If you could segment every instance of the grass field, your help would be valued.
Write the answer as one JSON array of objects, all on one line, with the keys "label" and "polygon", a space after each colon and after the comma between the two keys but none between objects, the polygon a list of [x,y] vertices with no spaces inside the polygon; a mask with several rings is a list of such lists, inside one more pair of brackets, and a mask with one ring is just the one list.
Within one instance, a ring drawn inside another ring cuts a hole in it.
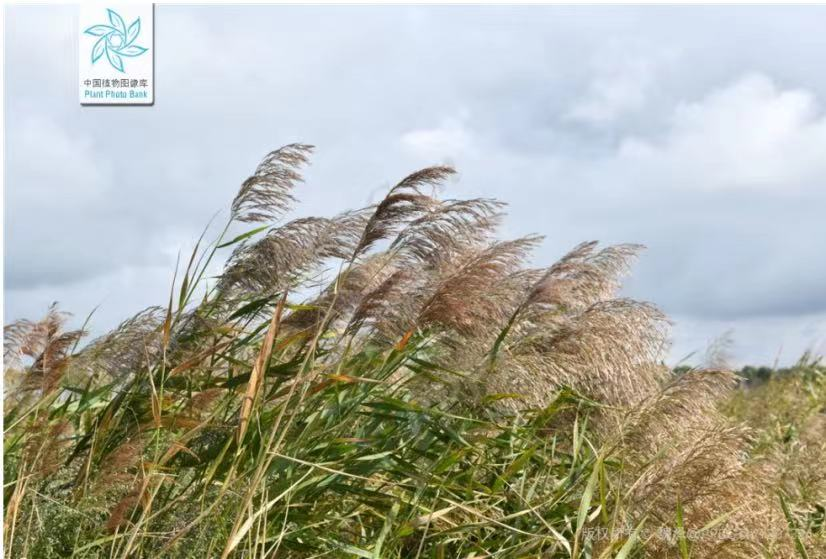
[{"label": "grass field", "polygon": [[[672,370],[663,363],[668,349],[668,320],[652,305],[618,297],[619,282],[641,247],[582,244],[548,268],[534,270],[525,264],[539,237],[499,240],[495,234],[505,206],[494,199],[441,200],[433,192],[454,170],[438,166],[413,173],[393,187],[380,204],[326,218],[286,219],[311,148],[293,144],[270,153],[236,193],[225,232],[212,241],[204,238],[180,265],[168,301],[130,318],[105,336],[86,341],[83,330],[66,330],[67,317],[55,307],[40,321],[19,321],[5,327],[4,538],[6,557],[238,557],[631,558],[826,557],[826,370],[811,358],[747,384],[722,368]],[[207,272],[225,260],[217,278]],[[248,232],[228,238],[242,224]]]}]

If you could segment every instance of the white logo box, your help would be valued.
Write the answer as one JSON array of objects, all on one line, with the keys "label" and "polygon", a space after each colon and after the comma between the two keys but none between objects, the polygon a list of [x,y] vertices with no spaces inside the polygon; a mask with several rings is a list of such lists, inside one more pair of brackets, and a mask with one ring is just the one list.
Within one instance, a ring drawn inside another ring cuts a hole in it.
[{"label": "white logo box", "polygon": [[91,3],[80,5],[78,33],[79,41],[79,102],[84,105],[150,105],[154,103],[154,4],[105,4]]}]

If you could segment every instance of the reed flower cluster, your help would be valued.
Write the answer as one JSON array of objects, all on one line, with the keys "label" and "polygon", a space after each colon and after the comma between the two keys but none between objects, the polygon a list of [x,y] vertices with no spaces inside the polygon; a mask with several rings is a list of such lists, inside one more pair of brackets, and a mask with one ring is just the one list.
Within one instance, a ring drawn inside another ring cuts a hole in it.
[{"label": "reed flower cluster", "polygon": [[[794,446],[760,435],[772,429],[750,418],[735,375],[719,367],[675,372],[665,365],[669,322],[654,306],[620,296],[621,280],[642,246],[583,243],[544,269],[527,264],[541,237],[498,238],[505,205],[491,199],[443,200],[435,192],[455,171],[443,165],[420,170],[400,180],[378,204],[327,217],[287,219],[313,147],[295,143],[269,153],[235,195],[226,229],[212,242],[199,241],[186,264],[178,270],[167,304],[146,309],[99,338],[84,342],[84,329],[67,330],[67,316],[53,307],[41,321],[19,321],[5,327],[5,547],[8,557],[441,557],[696,558],[817,556],[823,542],[824,477],[806,469],[825,457],[823,410],[813,405]],[[812,393],[823,399],[822,369],[812,363]],[[222,258],[226,260],[217,278],[209,273]]]}]

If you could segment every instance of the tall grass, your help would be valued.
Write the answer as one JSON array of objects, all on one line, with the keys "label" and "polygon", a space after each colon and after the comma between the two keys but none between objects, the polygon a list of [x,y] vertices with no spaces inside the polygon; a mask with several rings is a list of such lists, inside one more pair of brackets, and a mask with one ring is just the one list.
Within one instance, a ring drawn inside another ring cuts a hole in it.
[{"label": "tall grass", "polygon": [[[670,371],[663,363],[668,337],[667,321],[653,306],[618,297],[619,282],[640,247],[582,244],[547,269],[530,269],[525,263],[540,238],[496,239],[504,205],[491,199],[440,200],[434,191],[454,170],[431,167],[404,177],[377,205],[328,217],[285,220],[312,147],[295,143],[270,153],[237,192],[224,232],[209,244],[202,240],[178,271],[166,305],[146,309],[104,336],[82,345],[83,330],[65,331],[66,316],[53,307],[41,322],[19,321],[5,327],[4,540],[7,557],[640,557],[788,557],[819,544],[811,524],[798,525],[799,507],[813,497],[791,497],[794,511],[784,509],[754,450],[752,431],[724,412],[736,385],[734,374],[716,370]],[[227,261],[217,278],[207,274],[221,258]],[[251,224],[246,232],[226,238],[240,224]]]}]

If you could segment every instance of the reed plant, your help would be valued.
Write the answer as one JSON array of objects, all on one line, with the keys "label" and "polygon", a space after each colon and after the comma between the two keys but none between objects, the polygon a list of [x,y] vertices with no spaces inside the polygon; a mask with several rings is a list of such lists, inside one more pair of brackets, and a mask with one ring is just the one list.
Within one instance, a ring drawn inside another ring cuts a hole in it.
[{"label": "reed plant", "polygon": [[295,143],[269,153],[232,199],[229,220],[212,242],[203,235],[175,275],[167,303],[141,311],[108,334],[86,342],[84,328],[67,329],[67,316],[54,306],[41,321],[18,321],[5,327],[4,542],[7,557],[409,557],[464,558],[797,557],[823,549],[815,504],[824,496],[822,479],[792,484],[823,447],[791,451],[754,434],[771,430],[750,420],[734,374],[717,368],[673,371],[663,363],[668,349],[668,321],[654,306],[619,296],[620,281],[641,246],[581,244],[544,270],[526,264],[540,237],[501,240],[496,235],[505,205],[492,199],[442,200],[437,190],[455,171],[445,165],[423,169],[399,181],[378,204],[328,217],[288,219],[312,146]]}]

